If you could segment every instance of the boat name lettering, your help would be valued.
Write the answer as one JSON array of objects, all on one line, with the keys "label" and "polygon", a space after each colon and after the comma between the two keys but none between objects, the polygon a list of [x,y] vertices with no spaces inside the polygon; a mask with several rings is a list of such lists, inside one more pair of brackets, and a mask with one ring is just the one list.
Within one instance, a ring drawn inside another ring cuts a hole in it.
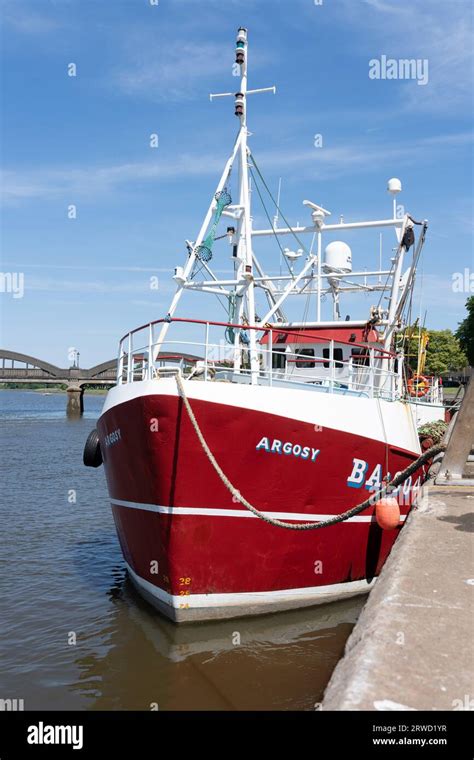
[{"label": "boat name lettering", "polygon": [[106,435],[105,440],[105,446],[108,447],[120,441],[121,439],[121,433],[120,429],[117,429]]},{"label": "boat name lettering", "polygon": [[[377,464],[370,473],[369,477],[365,478],[370,466],[367,461],[357,458],[353,458],[352,472],[347,479],[347,485],[352,488],[361,488],[364,486],[368,491],[377,492],[382,488],[383,482],[383,477],[382,464]],[[390,495],[396,498],[400,496],[407,499],[411,496],[412,500],[418,494],[421,484],[421,477],[420,475],[414,483],[411,475],[404,483],[393,490]],[[388,473],[388,480],[392,480],[390,472]]]},{"label": "boat name lettering", "polygon": [[275,454],[292,455],[298,458],[314,462],[320,453],[320,450],[307,446],[303,446],[297,443],[288,442],[284,442],[278,439],[271,439],[267,437],[263,437],[257,445],[256,450],[263,450],[269,453]]}]

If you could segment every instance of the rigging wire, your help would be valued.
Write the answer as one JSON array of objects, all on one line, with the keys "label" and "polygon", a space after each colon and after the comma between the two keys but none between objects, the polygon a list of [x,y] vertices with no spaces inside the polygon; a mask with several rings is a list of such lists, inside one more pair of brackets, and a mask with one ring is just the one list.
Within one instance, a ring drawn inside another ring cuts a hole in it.
[{"label": "rigging wire", "polygon": [[[282,211],[277,202],[273,196],[258,166],[252,153],[249,152],[249,156],[262,182],[278,212],[303,251],[308,255],[308,251],[304,244],[297,235],[285,217]],[[271,225],[275,235],[276,235],[273,225]]]},{"label": "rigging wire", "polygon": [[[277,234],[272,220],[265,204],[252,168],[250,166],[249,169],[253,182],[266,216],[281,252],[280,265],[280,274],[281,272],[281,257],[285,260],[288,270],[294,280],[294,273],[290,266]],[[311,299],[311,293],[308,293],[305,304],[302,321],[305,322],[308,315]],[[306,251],[307,255],[311,255],[317,233],[314,232],[310,248],[310,252]],[[288,224],[284,218],[282,213],[283,220]],[[280,211],[278,205],[275,207]],[[262,177],[262,181],[265,183]],[[309,279],[307,283],[309,285]]]},{"label": "rigging wire", "polygon": [[381,290],[378,303],[377,304],[377,310],[381,305],[382,299],[385,292],[390,278],[393,277],[395,265],[395,260],[393,260],[391,264],[391,267],[389,272],[387,275],[385,282],[383,286],[383,290]]},{"label": "rigging wire", "polygon": [[263,198],[251,167],[249,167],[250,174],[254,182],[254,185],[258,195],[268,221],[270,225],[275,238],[280,250],[282,256],[286,263],[289,272],[294,278],[293,272],[292,272],[287,259],[284,253],[283,248],[278,237],[266,206],[264,202]]},{"label": "rigging wire", "polygon": [[[421,257],[421,263],[420,286],[420,293],[419,316],[419,333],[418,350],[417,373],[421,366],[421,332],[422,328],[421,319],[422,310],[423,294],[423,290],[424,274],[423,270],[424,262],[423,257]],[[426,345],[425,350],[426,352]]]}]

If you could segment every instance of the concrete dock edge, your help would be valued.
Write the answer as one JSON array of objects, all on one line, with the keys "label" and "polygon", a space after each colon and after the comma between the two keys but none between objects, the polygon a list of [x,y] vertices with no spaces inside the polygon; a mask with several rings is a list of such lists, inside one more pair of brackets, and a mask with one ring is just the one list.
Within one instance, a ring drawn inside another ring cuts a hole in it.
[{"label": "concrete dock edge", "polygon": [[337,666],[327,687],[322,705],[324,710],[474,710],[474,649],[473,645],[474,617],[474,550],[473,543],[474,521],[474,488],[435,486],[426,484],[418,507],[412,511],[347,642],[344,656]]}]

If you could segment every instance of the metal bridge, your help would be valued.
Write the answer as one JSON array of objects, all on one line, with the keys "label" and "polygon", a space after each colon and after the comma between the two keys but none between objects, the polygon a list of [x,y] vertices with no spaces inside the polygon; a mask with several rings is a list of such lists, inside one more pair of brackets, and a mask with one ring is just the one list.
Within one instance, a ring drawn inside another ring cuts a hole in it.
[{"label": "metal bridge", "polygon": [[[95,386],[112,387],[117,383],[117,359],[113,359],[94,366],[89,369],[80,368],[76,364],[68,368],[61,368],[32,356],[10,350],[0,349],[0,383],[41,383],[41,385],[66,385],[67,395],[67,414],[71,416],[77,416],[82,414],[84,407],[83,403],[84,389]],[[172,355],[164,354],[161,358],[163,363],[174,362],[179,363],[182,359],[190,361],[198,361],[200,357],[183,353],[176,353]]]},{"label": "metal bridge", "polygon": [[80,368],[76,366],[61,368],[32,356],[10,350],[0,349],[0,383],[40,383],[45,385],[62,384],[67,385],[67,414],[81,414],[83,410],[83,395],[85,387],[98,386],[110,387],[116,384],[117,358],[104,362],[89,369]]}]

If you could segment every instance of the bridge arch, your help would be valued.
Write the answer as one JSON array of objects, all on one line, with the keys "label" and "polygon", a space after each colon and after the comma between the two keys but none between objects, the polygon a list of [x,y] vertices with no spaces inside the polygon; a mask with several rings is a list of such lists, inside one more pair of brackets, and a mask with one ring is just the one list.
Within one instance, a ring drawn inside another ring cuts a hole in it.
[{"label": "bridge arch", "polygon": [[65,373],[60,368],[56,366],[32,356],[17,352],[1,349],[0,350],[0,361],[5,360],[11,360],[15,362],[26,364],[34,368],[41,369],[49,374],[53,377],[61,377]]},{"label": "bridge arch", "polygon": [[116,373],[117,367],[117,358],[96,365],[88,370],[88,376],[91,380],[95,378],[100,379],[101,375],[112,372]]}]

